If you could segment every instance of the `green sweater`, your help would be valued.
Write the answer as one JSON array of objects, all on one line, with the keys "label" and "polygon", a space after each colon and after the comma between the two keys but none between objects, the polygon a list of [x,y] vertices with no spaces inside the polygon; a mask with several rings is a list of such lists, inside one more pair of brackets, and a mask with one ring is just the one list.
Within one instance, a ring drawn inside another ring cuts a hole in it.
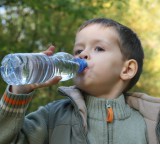
[{"label": "green sweater", "polygon": [[[99,143],[146,143],[146,127],[143,119],[140,114],[136,111],[130,108],[125,102],[123,96],[122,96],[115,100],[110,100],[109,102],[113,109],[114,113],[114,119],[112,123],[107,123],[104,121],[107,115],[105,108],[105,104],[106,100],[94,98],[92,103],[92,98],[85,101],[89,110],[87,111],[83,96],[79,90],[73,87],[59,89],[61,94],[68,97],[68,99],[61,100],[50,103],[45,106],[41,107],[36,111],[30,114],[25,117],[24,115],[28,105],[31,100],[33,93],[25,95],[23,94],[17,95],[10,93],[7,89],[2,98],[0,104],[0,128],[1,132],[0,139],[0,143],[30,143],[35,144],[49,143],[53,144],[54,143],[58,144],[59,143],[63,144],[65,143],[72,144]],[[87,112],[88,114],[88,120],[87,117]]]},{"label": "green sweater", "polygon": [[[112,144],[116,144],[123,143],[128,144],[137,143],[146,144],[147,142],[146,131],[146,127],[145,122],[143,118],[140,114],[140,113],[129,107],[125,102],[124,96],[122,94],[119,98],[111,100],[109,100],[102,98],[98,98],[91,96],[87,96],[86,98],[86,102],[88,118],[88,135],[87,135],[90,142],[90,143],[103,144],[108,144],[106,143]],[[113,122],[111,123],[107,123],[106,118],[108,114],[107,113],[107,106],[109,105],[113,108],[114,116]]]}]

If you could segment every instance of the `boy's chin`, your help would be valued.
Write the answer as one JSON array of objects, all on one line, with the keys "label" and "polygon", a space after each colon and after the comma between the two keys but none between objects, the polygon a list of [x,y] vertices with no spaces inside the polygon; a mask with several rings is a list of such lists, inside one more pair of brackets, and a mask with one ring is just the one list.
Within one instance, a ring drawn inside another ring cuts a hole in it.
[{"label": "boy's chin", "polygon": [[76,87],[79,88],[84,88],[85,86],[85,81],[81,81],[83,80],[81,79],[77,77],[78,78],[74,78],[74,80],[73,80]]},{"label": "boy's chin", "polygon": [[75,81],[74,79],[74,84],[78,89],[83,90],[85,87],[86,86],[78,81]]},{"label": "boy's chin", "polygon": [[87,79],[87,80],[80,77],[76,77],[72,80],[74,81],[74,85],[81,90],[85,92],[90,92],[88,91],[93,89],[93,82],[89,79]]},{"label": "boy's chin", "polygon": [[90,87],[89,85],[81,83],[75,83],[76,88],[77,88],[86,93],[89,93]]}]

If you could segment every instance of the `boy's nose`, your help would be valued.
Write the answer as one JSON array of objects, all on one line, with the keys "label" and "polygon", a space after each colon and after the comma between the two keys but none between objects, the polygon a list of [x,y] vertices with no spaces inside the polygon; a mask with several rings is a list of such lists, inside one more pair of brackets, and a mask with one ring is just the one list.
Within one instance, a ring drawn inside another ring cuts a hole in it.
[{"label": "boy's nose", "polygon": [[87,52],[83,52],[81,53],[80,53],[79,57],[82,59],[89,59],[89,54]]}]

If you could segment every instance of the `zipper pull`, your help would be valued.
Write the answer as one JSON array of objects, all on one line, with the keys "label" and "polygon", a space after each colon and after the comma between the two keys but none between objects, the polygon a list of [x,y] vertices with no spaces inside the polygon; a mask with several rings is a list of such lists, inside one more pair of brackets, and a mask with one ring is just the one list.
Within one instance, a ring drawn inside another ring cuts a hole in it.
[{"label": "zipper pull", "polygon": [[112,123],[113,122],[114,114],[113,110],[111,106],[107,100],[106,108],[107,114],[106,122],[107,120],[108,123]]}]

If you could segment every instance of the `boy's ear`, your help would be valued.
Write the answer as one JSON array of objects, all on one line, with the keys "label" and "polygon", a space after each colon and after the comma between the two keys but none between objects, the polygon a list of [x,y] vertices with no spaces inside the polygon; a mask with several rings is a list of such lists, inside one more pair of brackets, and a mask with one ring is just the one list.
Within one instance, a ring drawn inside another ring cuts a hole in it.
[{"label": "boy's ear", "polygon": [[136,74],[138,69],[138,65],[136,60],[132,59],[126,61],[125,60],[124,65],[121,72],[120,76],[122,80],[129,80],[133,78]]}]

